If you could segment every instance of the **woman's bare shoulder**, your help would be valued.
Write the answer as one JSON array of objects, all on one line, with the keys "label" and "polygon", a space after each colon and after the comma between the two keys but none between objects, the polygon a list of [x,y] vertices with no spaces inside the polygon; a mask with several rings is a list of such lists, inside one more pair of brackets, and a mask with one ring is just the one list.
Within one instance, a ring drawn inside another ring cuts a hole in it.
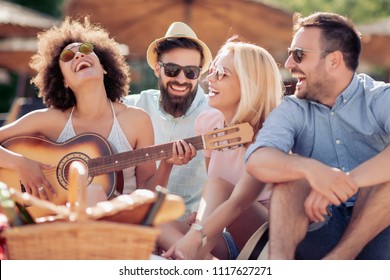
[{"label": "woman's bare shoulder", "polygon": [[144,109],[133,106],[125,105],[126,104],[116,103],[119,105],[116,105],[118,110],[116,110],[117,117],[120,118],[126,118],[127,120],[130,118],[145,119],[149,119],[149,115],[148,114]]}]

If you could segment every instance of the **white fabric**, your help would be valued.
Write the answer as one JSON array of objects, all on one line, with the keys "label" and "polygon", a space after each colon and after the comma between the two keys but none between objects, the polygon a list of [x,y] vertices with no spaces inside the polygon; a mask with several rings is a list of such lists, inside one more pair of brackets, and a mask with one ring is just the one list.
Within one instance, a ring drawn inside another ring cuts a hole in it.
[{"label": "white fabric", "polygon": [[[119,153],[129,151],[133,149],[126,137],[117,120],[114,109],[112,104],[110,102],[114,119],[112,128],[107,140],[114,152],[115,153]],[[123,170],[124,182],[124,186],[123,193],[127,194],[133,192],[137,188],[135,172],[135,167],[131,167]],[[66,141],[76,136],[73,126],[72,122],[73,108],[71,112],[67,122],[65,126],[57,140],[57,142],[61,143]]]}]

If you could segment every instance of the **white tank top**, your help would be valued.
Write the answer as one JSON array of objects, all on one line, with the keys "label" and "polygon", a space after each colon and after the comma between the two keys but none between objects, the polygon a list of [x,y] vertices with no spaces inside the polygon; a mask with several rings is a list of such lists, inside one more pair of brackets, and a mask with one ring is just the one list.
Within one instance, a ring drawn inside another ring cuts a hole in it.
[{"label": "white tank top", "polygon": [[[112,128],[107,140],[114,152],[115,153],[119,153],[129,151],[133,149],[126,137],[117,120],[113,106],[111,100],[110,102],[114,119]],[[123,193],[126,194],[133,192],[137,187],[135,173],[135,167],[131,167],[123,170],[124,182],[124,186]],[[57,140],[58,143],[64,142],[76,136],[73,126],[72,122],[72,118],[74,107],[73,108],[65,126]]]}]

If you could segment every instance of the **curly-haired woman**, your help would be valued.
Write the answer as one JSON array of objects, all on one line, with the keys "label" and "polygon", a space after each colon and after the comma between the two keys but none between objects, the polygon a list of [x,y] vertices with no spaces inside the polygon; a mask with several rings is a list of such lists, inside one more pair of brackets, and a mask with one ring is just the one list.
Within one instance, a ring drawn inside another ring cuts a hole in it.
[{"label": "curly-haired woman", "polygon": [[[103,27],[91,23],[87,17],[80,21],[67,18],[59,25],[38,34],[38,51],[32,58],[30,65],[37,73],[32,80],[39,90],[39,95],[48,108],[34,111],[10,124],[0,128],[0,143],[17,136],[30,135],[41,137],[53,142],[64,142],[83,133],[95,133],[101,135],[110,145],[114,153],[118,153],[143,148],[154,144],[153,126],[149,117],[143,110],[122,104],[122,98],[128,94],[130,78],[128,65],[120,52],[119,44],[112,39]],[[138,188],[154,188],[157,184],[165,186],[173,164],[185,164],[197,153],[192,146],[183,141],[173,143],[173,158],[163,160],[157,171],[154,160],[124,169],[124,186],[123,193],[129,193]],[[51,166],[43,161],[30,159],[18,153],[0,146],[0,168],[13,170],[17,175],[21,185],[28,192],[43,199],[48,199],[55,195],[56,190],[44,174]]]}]

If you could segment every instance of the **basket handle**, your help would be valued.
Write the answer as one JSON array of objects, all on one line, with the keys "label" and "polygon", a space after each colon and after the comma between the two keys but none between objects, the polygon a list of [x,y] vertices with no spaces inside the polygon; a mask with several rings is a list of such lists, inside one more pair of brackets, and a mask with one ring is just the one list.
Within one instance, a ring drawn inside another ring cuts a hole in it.
[{"label": "basket handle", "polygon": [[145,217],[144,222],[143,220],[142,225],[148,226],[152,226],[153,224],[153,222],[165,199],[167,192],[168,191],[164,188],[160,186],[157,186],[156,189],[157,196],[156,200],[151,206],[148,212]]}]

